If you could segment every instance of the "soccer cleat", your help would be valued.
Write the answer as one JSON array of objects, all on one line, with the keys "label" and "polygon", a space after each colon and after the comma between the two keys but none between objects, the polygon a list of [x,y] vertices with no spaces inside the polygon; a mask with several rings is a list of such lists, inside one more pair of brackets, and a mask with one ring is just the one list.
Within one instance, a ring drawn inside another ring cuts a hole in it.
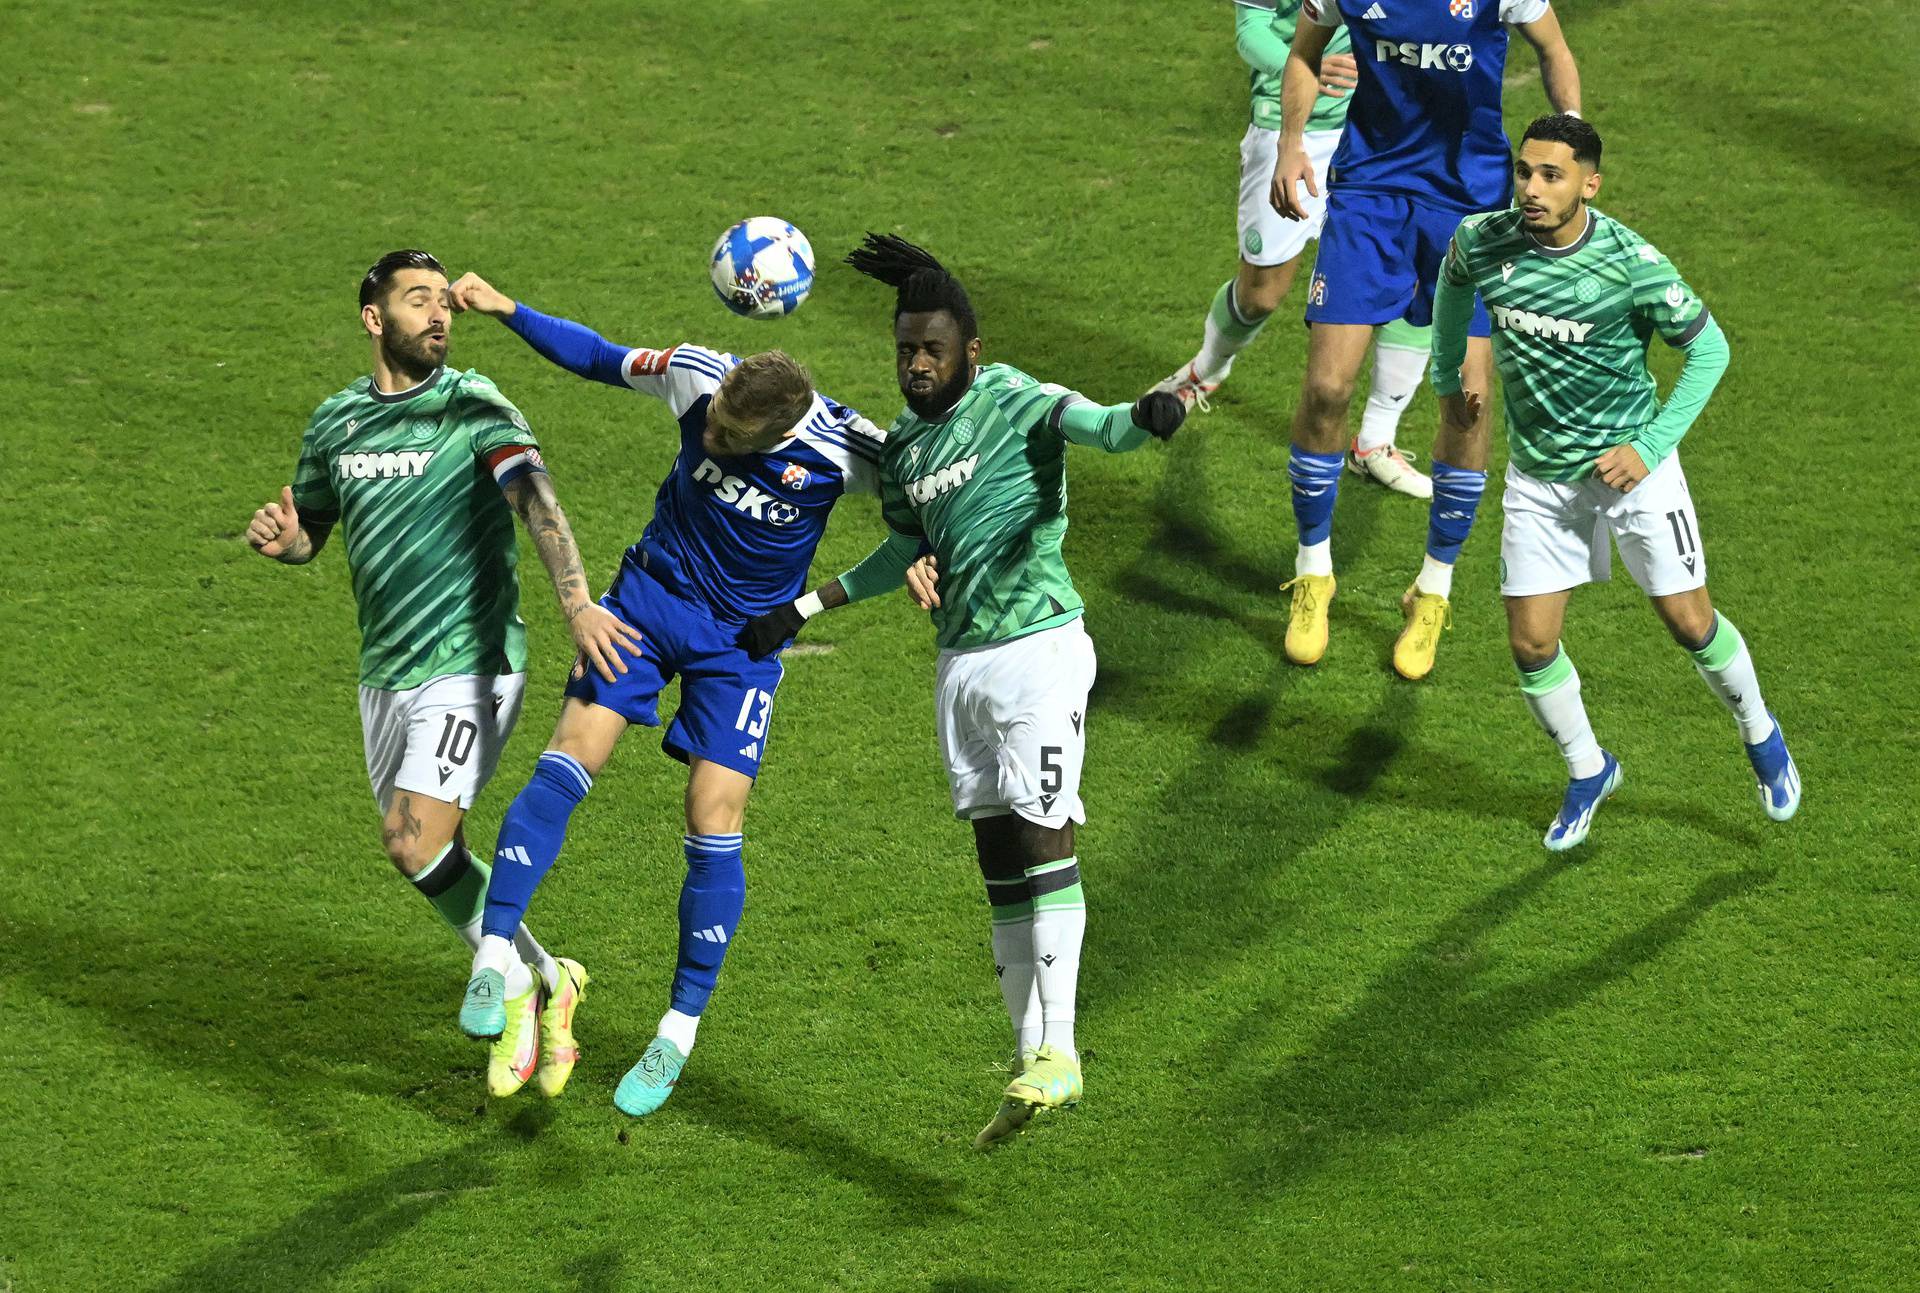
[{"label": "soccer cleat", "polygon": [[1198,372],[1197,359],[1152,387],[1151,391],[1172,393],[1191,411],[1209,412],[1211,407],[1208,398],[1223,383],[1231,368],[1231,363],[1226,367],[1204,377]]},{"label": "soccer cleat", "polygon": [[687,1058],[672,1041],[663,1036],[656,1036],[618,1085],[614,1097],[614,1103],[622,1112],[634,1117],[646,1116],[658,1110],[672,1093]]},{"label": "soccer cleat", "polygon": [[1377,482],[1396,492],[1420,499],[1431,499],[1433,491],[1432,479],[1412,466],[1408,457],[1392,442],[1366,451],[1359,450],[1357,437],[1352,443],[1346,459],[1346,470]]},{"label": "soccer cleat", "polygon": [[545,1097],[554,1098],[562,1093],[579,1058],[580,1051],[572,1032],[573,1015],[589,983],[589,975],[578,962],[567,958],[556,958],[565,978],[561,987],[549,997],[539,1017],[540,1052],[537,1072],[540,1090]]},{"label": "soccer cleat", "polygon": [[1005,1100],[1027,1105],[1034,1109],[1057,1109],[1077,1104],[1083,1093],[1082,1072],[1077,1058],[1059,1054],[1051,1046],[1043,1045],[1036,1052],[1032,1063],[1009,1083],[1004,1092]]},{"label": "soccer cleat", "polygon": [[500,1035],[489,1047],[488,1090],[490,1095],[503,1098],[514,1094],[533,1076],[539,1055],[540,1017],[544,987],[537,975],[531,975],[531,985],[525,992],[508,1000],[504,1006],[505,1024]]},{"label": "soccer cleat", "polygon": [[1440,595],[1419,592],[1417,586],[1411,586],[1401,600],[1405,623],[1395,643],[1392,658],[1394,668],[1403,678],[1418,681],[1432,671],[1441,633],[1451,626],[1450,602]]},{"label": "soccer cleat", "polygon": [[1757,778],[1759,798],[1763,809],[1772,820],[1785,821],[1795,816],[1801,800],[1801,783],[1797,768],[1787,748],[1782,731],[1775,716],[1773,733],[1765,740],[1744,747]]},{"label": "soccer cleat", "polygon": [[468,1037],[480,1040],[492,1040],[501,1035],[506,1023],[504,976],[496,970],[487,969],[474,974],[467,985],[459,1017],[460,1028]]},{"label": "soccer cleat", "polygon": [[1588,777],[1570,780],[1559,812],[1544,838],[1544,846],[1551,851],[1567,851],[1582,843],[1588,835],[1593,818],[1600,804],[1616,792],[1622,780],[1621,764],[1613,754],[1602,749],[1604,763],[1600,772]]},{"label": "soccer cleat", "polygon": [[1336,590],[1336,581],[1332,575],[1299,575],[1281,586],[1282,592],[1291,589],[1293,593],[1285,642],[1285,655],[1291,663],[1306,666],[1314,665],[1324,656],[1329,639],[1328,605]]},{"label": "soccer cleat", "polygon": [[[976,1136],[972,1146],[977,1150],[986,1151],[1018,1134],[1033,1117],[1033,1105],[1003,1098],[998,1110],[990,1121]],[[1033,1061],[1036,1051],[1017,1049],[1009,1066],[1011,1073],[1016,1077],[1024,1073]]]}]

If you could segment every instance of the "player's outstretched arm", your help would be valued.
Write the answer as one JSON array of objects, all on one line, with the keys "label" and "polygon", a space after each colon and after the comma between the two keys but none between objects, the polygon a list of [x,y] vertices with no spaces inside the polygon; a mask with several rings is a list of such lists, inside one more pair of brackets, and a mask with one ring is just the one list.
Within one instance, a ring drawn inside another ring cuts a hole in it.
[{"label": "player's outstretched arm", "polygon": [[[1282,125],[1275,171],[1270,191],[1270,203],[1278,213],[1289,219],[1299,220],[1307,218],[1298,198],[1297,184],[1304,184],[1309,195],[1320,196],[1320,189],[1304,141],[1305,127],[1319,92],[1322,58],[1335,30],[1316,21],[1300,21],[1287,60],[1282,83]],[[1302,8],[1303,19],[1308,13],[1307,7]]]},{"label": "player's outstretched arm", "polygon": [[505,295],[477,274],[472,272],[464,273],[449,289],[456,311],[471,310],[498,319],[546,359],[582,377],[625,389],[627,385],[622,369],[630,348],[615,345],[585,326],[557,316],[546,315]]},{"label": "player's outstretched arm", "polygon": [[1581,88],[1579,71],[1556,14],[1549,6],[1536,20],[1518,25],[1518,29],[1536,52],[1541,70],[1543,90],[1554,112],[1580,114],[1581,108]]},{"label": "player's outstretched arm", "polygon": [[254,551],[286,564],[303,564],[313,559],[324,545],[331,530],[331,525],[304,524],[299,517],[291,486],[284,486],[280,498],[257,510],[251,520],[245,537]]},{"label": "player's outstretched arm", "polygon": [[[779,649],[815,614],[897,589],[907,580],[909,566],[927,554],[923,540],[891,529],[886,539],[855,567],[810,593],[747,621],[736,641],[752,658],[761,659]],[[921,584],[930,589],[931,566],[921,570]],[[924,610],[928,607],[918,588],[914,596]]]},{"label": "player's outstretched arm", "polygon": [[1058,407],[1058,430],[1073,443],[1100,447],[1108,452],[1124,452],[1138,447],[1151,438],[1170,439],[1183,423],[1186,413],[1184,403],[1169,392],[1154,391],[1148,393],[1132,404],[1101,406],[1078,400],[1071,400]]},{"label": "player's outstretched arm", "polygon": [[558,602],[579,653],[609,683],[628,671],[619,651],[638,656],[642,643],[641,635],[591,598],[582,559],[547,472],[533,470],[506,485],[504,495],[523,522],[551,578]]}]

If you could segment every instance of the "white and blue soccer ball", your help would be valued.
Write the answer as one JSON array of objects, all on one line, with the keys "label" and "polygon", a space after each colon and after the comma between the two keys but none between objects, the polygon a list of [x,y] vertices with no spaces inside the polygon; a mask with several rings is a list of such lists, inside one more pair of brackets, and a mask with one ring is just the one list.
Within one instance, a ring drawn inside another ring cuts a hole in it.
[{"label": "white and blue soccer ball", "polygon": [[782,317],[798,309],[809,293],[814,279],[814,255],[808,239],[793,224],[778,218],[761,216],[742,220],[721,234],[713,249],[710,275],[717,295],[730,311],[747,318],[766,319]]}]

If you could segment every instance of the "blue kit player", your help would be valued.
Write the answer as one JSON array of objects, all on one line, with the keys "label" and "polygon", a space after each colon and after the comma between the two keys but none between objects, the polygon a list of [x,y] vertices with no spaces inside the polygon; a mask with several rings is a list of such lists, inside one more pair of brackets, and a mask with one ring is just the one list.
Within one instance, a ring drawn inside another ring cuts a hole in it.
[{"label": "blue kit player", "polygon": [[815,393],[806,370],[779,350],[740,358],[687,344],[664,351],[618,346],[579,324],[541,314],[467,273],[451,289],[456,306],[497,317],[543,356],[580,376],[663,399],[679,424],[680,451],[656,497],[654,514],[601,603],[640,632],[644,642],[612,683],[576,665],[552,740],[501,824],[483,931],[461,1014],[462,1028],[476,1037],[497,1026],[504,960],[534,890],[560,852],[569,818],[629,725],[658,726],[657,698],[669,679],[680,679],[680,705],[664,736],[663,749],[689,765],[684,846],[687,871],[679,902],[679,950],[669,1008],[653,1041],[616,1088],[615,1104],[631,1116],[651,1114],[671,1095],[742,914],[745,888],[742,827],[748,796],[767,748],[774,698],[784,669],[764,630],[744,634],[758,659],[740,644],[747,621],[800,599],[810,562],[836,499],[851,490],[877,494],[875,467],[885,435],[858,413]]},{"label": "blue kit player", "polygon": [[[1320,247],[1307,295],[1308,359],[1291,431],[1290,475],[1299,546],[1284,650],[1294,664],[1315,665],[1328,648],[1328,603],[1336,592],[1329,540],[1353,389],[1377,327],[1402,319],[1417,327],[1430,324],[1436,276],[1454,230],[1464,216],[1509,205],[1511,152],[1502,124],[1502,83],[1510,23],[1538,53],[1545,93],[1555,111],[1578,115],[1579,73],[1548,0],[1304,0],[1282,84],[1282,129],[1270,200],[1281,216],[1303,220],[1309,213],[1305,195],[1327,195]],[[1434,448],[1426,561],[1402,601],[1405,623],[1393,652],[1395,670],[1413,680],[1431,671],[1441,631],[1449,621],[1452,571],[1484,489],[1488,446],[1487,399],[1475,421],[1462,425],[1443,415]],[[1304,137],[1319,89],[1320,57],[1342,25],[1350,35],[1358,75],[1343,136],[1326,175],[1317,177]],[[1485,310],[1476,311],[1461,372],[1466,388],[1487,396],[1493,376]]]}]

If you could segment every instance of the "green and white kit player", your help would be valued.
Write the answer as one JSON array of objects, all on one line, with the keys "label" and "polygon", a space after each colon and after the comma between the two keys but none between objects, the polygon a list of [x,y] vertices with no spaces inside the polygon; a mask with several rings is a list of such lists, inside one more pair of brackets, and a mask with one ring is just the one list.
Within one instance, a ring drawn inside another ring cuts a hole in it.
[{"label": "green and white kit player", "polygon": [[1074,846],[1074,825],[1086,819],[1079,789],[1095,655],[1060,548],[1066,529],[1065,447],[1070,442],[1121,452],[1173,434],[1185,417],[1185,406],[1168,392],[1150,393],[1133,405],[1101,406],[1003,364],[980,366],[978,325],[963,287],[926,252],[896,238],[871,235],[848,263],[897,289],[894,323],[898,379],[907,407],[889,429],[877,471],[889,539],[851,571],[749,625],[742,639],[750,652],[775,648],[813,613],[898,588],[918,555],[928,550],[940,591],[933,592],[921,565],[915,590],[939,630],[935,717],[956,816],[971,822],[990,905],[995,970],[1015,1033],[1014,1072],[998,1112],[975,1141],[983,1149],[1021,1130],[1036,1109],[1065,1107],[1079,1100],[1083,1083],[1074,1037],[1075,999],[1086,910]]},{"label": "green and white kit player", "polygon": [[[1766,813],[1776,821],[1792,817],[1800,801],[1800,780],[1777,723],[1766,707],[1746,643],[1708,597],[1699,523],[1676,448],[1706,403],[1729,361],[1727,341],[1699,298],[1660,252],[1631,230],[1587,205],[1600,189],[1600,135],[1578,116],[1539,117],[1525,132],[1514,166],[1516,208],[1468,217],[1455,234],[1436,286],[1433,380],[1448,417],[1478,416],[1478,397],[1463,394],[1459,374],[1476,292],[1491,316],[1494,362],[1504,393],[1510,459],[1505,483],[1501,575],[1514,658],[1529,708],[1568,762],[1569,788],[1544,841],[1549,850],[1571,849],[1586,837],[1596,810],[1622,781],[1619,760],[1597,744],[1581,698],[1580,679],[1559,640],[1572,588],[1609,575],[1610,541],[1668,629],[1738,724]],[[1645,359],[1655,333],[1686,353],[1678,379],[1663,405]]]},{"label": "green and white kit player", "polygon": [[[590,597],[581,559],[526,420],[486,376],[445,367],[452,310],[444,268],[428,253],[406,249],[381,257],[360,282],[361,321],[371,339],[373,370],[318,406],[303,439],[294,482],[252,517],[246,538],[255,550],[288,565],[312,561],[337,523],[344,526],[361,637],[359,699],[368,777],[383,816],[382,841],[388,857],[471,948],[478,943],[490,868],[467,853],[462,819],[494,769],[520,710],[526,667],[525,627],[518,614],[514,514],[521,516],[546,566],[580,652],[604,674],[623,669],[614,647],[638,648],[638,636]],[[515,940],[522,961],[508,985],[513,1020],[489,1057],[489,1087],[509,1095],[540,1067],[543,1089],[556,1095],[572,1065],[571,1016],[587,978],[577,963],[551,957],[522,925]]]},{"label": "green and white kit player", "polygon": [[[1208,397],[1224,382],[1238,353],[1253,341],[1288,294],[1306,245],[1318,237],[1324,214],[1325,196],[1305,196],[1306,219],[1294,221],[1275,212],[1269,197],[1280,141],[1282,78],[1303,0],[1234,0],[1236,49],[1250,69],[1251,118],[1241,143],[1238,212],[1239,265],[1236,275],[1216,291],[1205,318],[1202,347],[1193,359],[1155,388],[1175,394],[1186,404],[1206,410]],[[1395,444],[1398,422],[1425,373],[1430,329],[1396,321],[1381,328],[1375,336],[1373,377],[1359,432],[1348,451],[1347,469],[1413,497],[1430,498],[1431,478],[1412,467]],[[1344,128],[1356,71],[1348,33],[1344,26],[1335,33],[1322,60],[1320,92],[1306,126],[1305,145],[1319,175],[1325,175]]]}]

